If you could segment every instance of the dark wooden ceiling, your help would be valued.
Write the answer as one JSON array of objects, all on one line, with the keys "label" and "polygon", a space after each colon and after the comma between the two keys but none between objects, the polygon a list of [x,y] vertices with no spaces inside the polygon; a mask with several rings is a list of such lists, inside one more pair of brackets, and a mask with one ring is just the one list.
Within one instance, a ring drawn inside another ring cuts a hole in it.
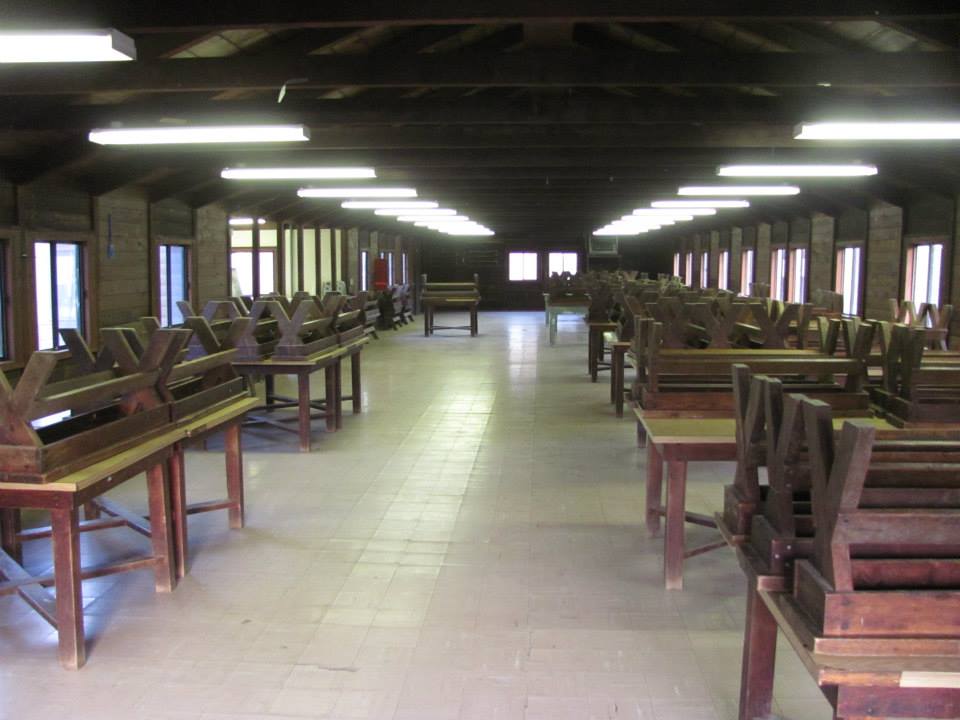
[{"label": "dark wooden ceiling", "polygon": [[[759,202],[736,221],[866,205],[872,197],[898,201],[917,193],[951,194],[960,190],[960,143],[845,145],[795,142],[791,131],[799,121],[836,118],[960,118],[960,4],[944,2],[904,2],[631,1],[391,2],[219,2],[184,4],[153,2],[77,2],[4,3],[4,26],[13,28],[114,27],[135,38],[140,59],[133,63],[0,66],[0,174],[22,183],[44,179],[72,183],[100,194],[130,184],[144,185],[154,200],[176,197],[197,206],[220,200],[237,212],[259,212],[292,222],[367,223],[372,215],[345,213],[334,201],[298,200],[295,183],[242,184],[218,178],[224,165],[357,164],[376,166],[381,181],[414,184],[422,195],[459,208],[508,238],[574,239],[643,203],[671,196],[680,183],[711,181],[720,162],[854,160],[878,163],[881,175],[872,179],[803,183],[806,192],[795,198]],[[303,122],[312,128],[308,147],[103,148],[86,142],[92,127],[199,122],[234,123],[268,121]]]}]

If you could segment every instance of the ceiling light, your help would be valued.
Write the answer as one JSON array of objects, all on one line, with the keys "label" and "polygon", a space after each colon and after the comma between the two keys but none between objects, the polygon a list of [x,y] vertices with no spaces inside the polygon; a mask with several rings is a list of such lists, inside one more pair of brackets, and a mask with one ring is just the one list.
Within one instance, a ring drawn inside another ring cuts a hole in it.
[{"label": "ceiling light", "polygon": [[729,165],[718,168],[717,175],[731,177],[852,177],[877,175],[878,171],[875,165],[851,164],[838,164],[834,165],[814,164],[771,164],[769,165]]},{"label": "ceiling light", "polygon": [[491,236],[495,234],[493,230],[481,227],[479,228],[467,228],[463,229],[453,228],[441,231],[449,235],[466,236]]},{"label": "ceiling light", "polygon": [[960,139],[960,122],[921,122],[840,122],[806,123],[799,125],[794,134],[795,139],[806,140],[927,140]]},{"label": "ceiling light", "polygon": [[309,140],[309,130],[303,125],[253,125],[249,126],[196,126],[137,128],[96,129],[89,132],[89,140],[94,143],[107,145],[205,144],[280,142],[299,142]]},{"label": "ceiling light", "polygon": [[102,30],[82,30],[59,32],[0,32],[0,63],[31,63],[129,61],[136,59],[136,51],[133,39],[113,29]]},{"label": "ceiling light", "polygon": [[439,226],[459,224],[467,222],[474,222],[467,216],[445,216],[441,217],[423,216],[417,216],[401,217],[397,219],[406,222],[422,223],[431,226]]},{"label": "ceiling light", "polygon": [[225,179],[252,180],[289,180],[330,179],[360,179],[375,178],[376,174],[374,168],[357,167],[264,167],[262,168],[226,168],[222,170],[221,177]]},{"label": "ceiling light", "polygon": [[355,188],[300,188],[297,193],[300,198],[360,198],[364,197],[383,198],[410,198],[417,197],[417,191],[413,188],[391,187],[382,188],[372,187],[359,187]]},{"label": "ceiling light", "polygon": [[662,218],[668,218],[677,221],[690,221],[694,219],[693,215],[687,211],[681,210],[647,209],[638,209],[633,211],[633,215],[627,215],[622,219],[637,218],[651,218],[658,221]]},{"label": "ceiling light", "polygon": [[372,210],[381,209],[402,209],[409,210],[432,209],[438,207],[438,203],[430,201],[402,200],[351,200],[341,203],[341,207],[345,209],[368,209]]},{"label": "ceiling light", "polygon": [[[447,208],[435,208],[417,211],[416,215],[421,216],[450,216],[458,214],[455,209]],[[404,216],[414,214],[404,209],[396,209],[382,208],[375,211],[375,215],[388,216]]]},{"label": "ceiling light", "polygon": [[[249,217],[231,217],[228,223],[232,226],[252,226],[253,222],[253,218]],[[258,218],[257,223],[259,225],[264,225],[267,221],[263,218]]]},{"label": "ceiling light", "polygon": [[699,199],[697,200],[678,200],[656,201],[650,204],[654,208],[694,209],[697,208],[745,208],[750,206],[749,201],[740,199]]},{"label": "ceiling light", "polygon": [[800,188],[795,186],[781,185],[774,186],[686,186],[678,189],[678,194],[682,196],[711,195],[738,195],[749,196],[753,195],[774,196],[786,196],[799,194]]}]

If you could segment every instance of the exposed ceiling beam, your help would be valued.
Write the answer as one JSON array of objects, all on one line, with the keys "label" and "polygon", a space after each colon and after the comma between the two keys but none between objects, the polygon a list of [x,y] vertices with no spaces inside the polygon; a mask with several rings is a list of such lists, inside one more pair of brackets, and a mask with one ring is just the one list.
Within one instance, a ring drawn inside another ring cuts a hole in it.
[{"label": "exposed ceiling beam", "polygon": [[11,26],[54,20],[64,25],[81,21],[118,27],[130,32],[149,32],[260,27],[272,29],[348,25],[376,25],[471,24],[514,22],[670,22],[702,19],[744,21],[923,19],[946,19],[960,16],[955,5],[931,0],[847,0],[843,4],[824,0],[798,0],[788,3],[771,3],[766,0],[747,0],[736,3],[719,3],[714,0],[688,0],[682,4],[665,0],[596,0],[590,3],[574,0],[469,0],[453,3],[443,0],[421,0],[415,3],[398,3],[391,0],[355,0],[349,3],[327,3],[305,2],[264,3],[253,0],[234,0],[228,3],[141,3],[124,1],[63,0],[43,3],[14,2],[4,11]]},{"label": "exposed ceiling beam", "polygon": [[420,87],[725,87],[754,86],[777,87],[816,87],[828,82],[832,87],[960,87],[960,52],[811,54],[805,53],[765,53],[760,63],[756,53],[701,54],[612,52],[602,53],[576,49],[562,50],[538,49],[504,53],[459,53],[455,57],[427,54],[404,56],[402,62],[393,57],[339,56],[309,56],[271,60],[243,56],[121,63],[86,63],[83,67],[12,65],[0,67],[0,93],[11,95],[68,95],[113,92],[215,92],[227,90],[276,90],[292,77],[306,80],[288,87],[291,93],[348,86],[409,88]]}]

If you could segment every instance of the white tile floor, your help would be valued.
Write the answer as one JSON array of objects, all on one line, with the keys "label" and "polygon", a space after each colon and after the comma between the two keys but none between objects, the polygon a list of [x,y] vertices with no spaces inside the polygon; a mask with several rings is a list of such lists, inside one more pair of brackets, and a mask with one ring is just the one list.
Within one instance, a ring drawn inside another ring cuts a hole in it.
[{"label": "white tile floor", "polygon": [[[317,429],[313,454],[298,454],[293,434],[245,434],[248,527],[230,532],[221,513],[191,518],[191,573],[171,596],[154,595],[149,571],[84,583],[90,662],[75,674],[58,668],[54,633],[16,597],[0,598],[0,718],[368,718],[402,720],[545,719],[723,720],[736,717],[744,582],[732,554],[724,549],[689,561],[684,592],[668,594],[661,585],[661,542],[646,539],[642,525],[644,455],[635,449],[633,422],[614,418],[605,377],[595,386],[586,378],[584,326],[573,318],[563,318],[557,347],[548,347],[542,313],[484,313],[479,338],[451,332],[425,339],[419,325],[384,335],[365,352],[364,414],[345,417],[343,431],[330,436]],[[780,646],[776,695],[778,713],[795,720],[830,719],[829,708],[784,641]],[[705,512],[718,508],[732,465],[691,466],[690,503]],[[195,452],[188,455],[189,488],[194,499],[222,495],[222,454]],[[83,537],[86,562],[122,556],[143,539],[121,529]],[[115,494],[143,509],[142,483],[130,482]],[[48,565],[48,547],[33,543],[27,561],[38,572]]]}]

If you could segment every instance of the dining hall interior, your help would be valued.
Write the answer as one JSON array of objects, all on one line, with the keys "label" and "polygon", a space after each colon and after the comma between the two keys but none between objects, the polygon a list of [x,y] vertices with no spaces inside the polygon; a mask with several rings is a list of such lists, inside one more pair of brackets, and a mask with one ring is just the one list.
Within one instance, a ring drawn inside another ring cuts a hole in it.
[{"label": "dining hall interior", "polygon": [[838,720],[960,718],[960,315],[960,7],[932,0],[775,3],[685,0],[285,3],[11,2],[0,7],[0,720],[141,718],[147,720]]}]

